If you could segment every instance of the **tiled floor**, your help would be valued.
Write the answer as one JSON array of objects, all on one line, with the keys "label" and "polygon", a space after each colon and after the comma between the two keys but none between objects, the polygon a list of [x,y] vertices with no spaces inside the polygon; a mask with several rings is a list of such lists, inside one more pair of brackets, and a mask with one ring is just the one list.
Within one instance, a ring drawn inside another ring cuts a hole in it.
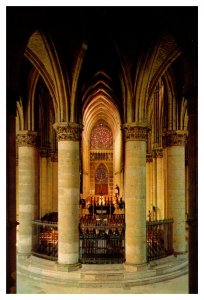
[{"label": "tiled floor", "polygon": [[130,287],[131,288],[109,288],[105,287],[95,288],[81,288],[61,286],[56,285],[47,283],[42,281],[31,279],[23,275],[18,275],[17,280],[17,293],[20,294],[188,294],[188,275],[183,275],[177,278],[157,283],[147,285]]}]

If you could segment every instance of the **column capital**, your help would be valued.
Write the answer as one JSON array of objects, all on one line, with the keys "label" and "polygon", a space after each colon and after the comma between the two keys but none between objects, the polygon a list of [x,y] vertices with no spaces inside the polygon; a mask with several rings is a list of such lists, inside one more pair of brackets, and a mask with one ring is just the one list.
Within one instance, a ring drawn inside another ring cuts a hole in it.
[{"label": "column capital", "polygon": [[174,131],[168,131],[165,133],[166,145],[167,147],[172,146],[184,146],[187,141],[187,138],[188,132],[183,130],[176,130]]},{"label": "column capital", "polygon": [[41,147],[40,150],[40,155],[42,158],[46,158],[49,157],[49,148],[47,147]]},{"label": "column capital", "polygon": [[148,153],[147,155],[146,153],[146,162],[148,162],[149,163],[153,161],[153,159],[152,154]]},{"label": "column capital", "polygon": [[126,123],[122,125],[122,130],[124,134],[124,140],[127,141],[139,140],[146,141],[147,139],[147,135],[150,128],[147,124],[143,123]]},{"label": "column capital", "polygon": [[152,150],[152,157],[155,158],[162,158],[163,156],[163,148],[156,148]]},{"label": "column capital", "polygon": [[58,162],[58,153],[56,152],[50,152],[51,161],[54,162]]},{"label": "column capital", "polygon": [[71,123],[65,122],[58,122],[60,123],[55,123],[53,126],[57,134],[57,137],[58,141],[79,141],[81,136],[82,126],[82,125],[75,123],[69,122]]},{"label": "column capital", "polygon": [[18,146],[30,146],[34,147],[38,146],[38,133],[34,131],[31,131],[25,130],[23,131],[18,131],[16,137],[16,141]]}]

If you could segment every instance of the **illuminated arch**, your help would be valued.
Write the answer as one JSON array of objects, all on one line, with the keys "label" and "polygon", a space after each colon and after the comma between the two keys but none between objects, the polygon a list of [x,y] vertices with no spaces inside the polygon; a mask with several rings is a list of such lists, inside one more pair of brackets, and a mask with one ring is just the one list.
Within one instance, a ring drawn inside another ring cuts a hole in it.
[{"label": "illuminated arch", "polygon": [[50,37],[41,32],[37,30],[31,36],[26,47],[24,55],[32,64],[36,69],[44,81],[48,89],[53,100],[53,104],[55,112],[55,121],[58,122],[67,120],[68,122],[69,110],[68,100],[69,98],[69,91],[68,80],[66,80],[66,76],[62,69],[56,50],[52,41]]},{"label": "illuminated arch", "polygon": [[156,42],[149,46],[149,50],[143,51],[139,60],[137,72],[135,82],[134,88],[135,94],[135,122],[142,122],[146,121],[146,114],[155,89],[158,81],[163,75],[169,67],[181,53],[181,50],[174,38],[169,33],[165,32],[159,37]]}]

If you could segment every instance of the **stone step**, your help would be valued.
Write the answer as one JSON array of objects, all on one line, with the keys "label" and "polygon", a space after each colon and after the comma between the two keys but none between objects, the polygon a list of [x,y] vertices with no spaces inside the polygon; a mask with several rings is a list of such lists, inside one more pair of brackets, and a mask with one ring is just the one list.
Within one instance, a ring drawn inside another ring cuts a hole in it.
[{"label": "stone step", "polygon": [[103,286],[112,287],[128,287],[153,283],[168,280],[188,273],[188,265],[187,258],[183,259],[171,258],[160,261],[156,261],[147,265],[147,268],[136,271],[132,271],[130,272],[125,269],[124,265],[82,265],[82,268],[72,272],[68,272],[67,268],[62,268],[55,262],[46,261],[43,259],[31,257],[23,260],[18,258],[17,273],[28,277],[38,281],[42,279],[48,283],[77,287],[99,287]]}]

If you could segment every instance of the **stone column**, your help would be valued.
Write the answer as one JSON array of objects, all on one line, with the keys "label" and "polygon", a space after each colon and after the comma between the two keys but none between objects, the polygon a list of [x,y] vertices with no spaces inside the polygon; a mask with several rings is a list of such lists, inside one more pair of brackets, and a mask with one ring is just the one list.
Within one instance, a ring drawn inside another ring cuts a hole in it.
[{"label": "stone column", "polygon": [[39,170],[38,163],[37,134],[36,132],[26,131],[19,131],[17,135],[18,152],[18,168],[19,172],[18,179],[18,190],[19,212],[19,230],[18,249],[18,253],[22,255],[28,255],[31,253],[32,245],[32,220],[37,219],[38,190],[38,168]]},{"label": "stone column", "polygon": [[[188,113],[189,117],[188,126],[189,130],[188,149],[188,155],[189,191],[188,215],[189,237],[189,294],[198,294],[198,110],[197,112],[198,107],[197,90],[195,95],[189,96],[188,105]],[[201,180],[202,183],[202,177]]]},{"label": "stone column", "polygon": [[164,185],[163,166],[163,149],[161,148],[156,148],[153,150],[153,154],[155,165],[155,174],[154,172],[155,179],[155,183],[156,197],[155,201],[156,213],[157,220],[165,219],[164,218]]},{"label": "stone column", "polygon": [[185,229],[185,145],[187,133],[186,131],[170,131],[166,133],[167,155],[167,182],[168,212],[168,218],[173,218],[174,222],[173,227],[173,247],[175,253],[182,253],[186,252]]},{"label": "stone column", "polygon": [[125,145],[125,185],[126,221],[126,243],[125,247],[126,251],[126,264],[135,265],[141,265],[146,263],[146,149],[147,129],[145,125],[133,123],[123,124],[123,126]]},{"label": "stone column", "polygon": [[70,123],[63,122],[59,123],[55,123],[54,126],[57,134],[58,144],[58,264],[74,265],[78,263],[79,257],[79,210],[80,188],[79,151],[79,142],[81,130],[79,125],[75,123]]},{"label": "stone column", "polygon": [[153,149],[153,156],[152,154],[153,159],[152,164],[152,220],[155,221],[157,220],[157,209],[156,211],[157,205],[157,163],[154,151]]},{"label": "stone column", "polygon": [[48,159],[48,163],[47,170],[48,168],[47,179],[47,186],[48,202],[48,210],[49,212],[53,212],[53,199],[52,194],[53,186],[52,188],[53,182],[53,163],[52,163],[50,155],[49,155]]},{"label": "stone column", "polygon": [[52,152],[54,153],[51,153],[52,171],[52,210],[55,212],[59,211],[58,210],[58,156],[56,152]]},{"label": "stone column", "polygon": [[149,215],[149,210],[151,215],[152,213],[152,208],[153,204],[152,195],[153,191],[152,190],[152,175],[153,159],[151,154],[147,154],[146,157],[146,216],[147,220],[152,220],[152,217],[153,216]]},{"label": "stone column", "polygon": [[167,210],[168,212],[167,197],[168,199],[167,194],[167,151],[165,139],[165,135],[164,133],[163,142],[163,178],[164,182],[163,180],[164,188],[164,218],[167,218],[168,215]]},{"label": "stone column", "polygon": [[122,167],[120,175],[120,198],[121,196],[124,201],[124,168]]},{"label": "stone column", "polygon": [[122,177],[121,175],[123,163],[122,142],[122,135],[121,130],[117,129],[115,133],[114,139],[113,158],[113,162],[114,178],[113,187],[117,186],[115,185],[117,184],[119,188],[119,196],[118,194],[119,200],[121,196],[122,198],[122,183],[121,179]]},{"label": "stone column", "polygon": [[[16,137],[16,132],[15,101],[15,97],[9,98],[9,94],[7,101],[11,104],[13,103],[9,109],[13,108],[13,112],[7,110],[6,124],[7,128],[6,145],[6,157],[3,156],[3,160],[6,159],[6,221],[6,293],[10,294],[16,293],[16,230],[18,224],[16,220],[16,211],[17,213],[16,204],[16,142],[15,144]],[[1,243],[4,244],[4,236]],[[4,196],[2,201],[5,201]],[[4,233],[4,226],[2,230]],[[5,245],[1,246],[5,248]],[[4,210],[3,215],[4,217]]]},{"label": "stone column", "polygon": [[40,151],[40,158],[41,156],[40,163],[40,217],[44,216],[47,212],[48,214],[48,176],[48,149],[46,148],[41,148]]}]

